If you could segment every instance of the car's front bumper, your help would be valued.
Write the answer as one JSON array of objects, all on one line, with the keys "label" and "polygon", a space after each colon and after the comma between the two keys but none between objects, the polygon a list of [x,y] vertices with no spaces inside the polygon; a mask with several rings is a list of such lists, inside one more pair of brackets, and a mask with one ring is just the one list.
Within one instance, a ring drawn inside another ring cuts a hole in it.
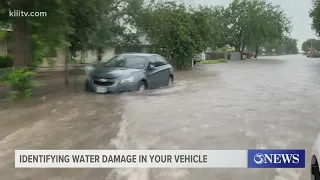
[{"label": "car's front bumper", "polygon": [[92,80],[86,80],[85,85],[85,90],[88,92],[95,92],[100,93],[96,91],[98,90],[96,89],[101,88],[106,89],[106,92],[99,92],[102,93],[119,93],[129,91],[133,91],[137,90],[139,86],[138,85],[136,82],[122,84],[121,85],[119,81],[115,81],[114,84],[110,85],[99,85],[95,84]]}]

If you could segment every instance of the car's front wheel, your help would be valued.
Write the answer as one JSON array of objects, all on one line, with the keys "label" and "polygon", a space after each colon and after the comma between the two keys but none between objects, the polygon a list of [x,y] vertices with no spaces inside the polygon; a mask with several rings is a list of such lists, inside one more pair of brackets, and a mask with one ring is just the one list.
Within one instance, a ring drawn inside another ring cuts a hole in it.
[{"label": "car's front wheel", "polygon": [[145,81],[141,81],[139,85],[138,90],[140,92],[147,90],[147,83]]},{"label": "car's front wheel", "polygon": [[312,162],[311,168],[311,172],[312,180],[320,180],[320,175],[318,162],[316,158],[314,157],[313,161],[315,162],[313,164]]},{"label": "car's front wheel", "polygon": [[168,79],[168,84],[166,85],[171,86],[173,84],[174,80],[172,75],[170,75]]}]

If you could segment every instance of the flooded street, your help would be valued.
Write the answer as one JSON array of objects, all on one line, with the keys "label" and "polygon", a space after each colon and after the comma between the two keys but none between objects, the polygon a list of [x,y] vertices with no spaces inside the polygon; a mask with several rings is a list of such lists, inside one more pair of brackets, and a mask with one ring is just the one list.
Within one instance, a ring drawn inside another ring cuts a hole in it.
[{"label": "flooded street", "polygon": [[80,93],[75,94],[60,92],[49,96],[35,104],[18,105],[14,108],[5,108],[0,111],[0,172],[2,180],[197,180],[297,180],[303,170],[299,169],[14,169],[14,149],[209,149],[216,149],[295,148],[306,149],[308,153],[320,129],[320,60],[308,58],[301,55],[292,55],[271,58],[262,57],[257,60],[238,61],[213,65],[197,65],[193,71],[176,73],[176,81],[173,87],[148,92],[140,94],[103,95]]}]

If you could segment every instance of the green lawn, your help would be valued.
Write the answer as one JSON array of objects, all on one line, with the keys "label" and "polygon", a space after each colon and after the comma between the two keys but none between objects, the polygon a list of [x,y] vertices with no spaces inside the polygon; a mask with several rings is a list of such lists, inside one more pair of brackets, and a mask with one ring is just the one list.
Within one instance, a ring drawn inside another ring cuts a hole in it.
[{"label": "green lawn", "polygon": [[213,64],[224,63],[228,61],[224,59],[218,59],[216,60],[206,60],[199,62],[202,64]]}]

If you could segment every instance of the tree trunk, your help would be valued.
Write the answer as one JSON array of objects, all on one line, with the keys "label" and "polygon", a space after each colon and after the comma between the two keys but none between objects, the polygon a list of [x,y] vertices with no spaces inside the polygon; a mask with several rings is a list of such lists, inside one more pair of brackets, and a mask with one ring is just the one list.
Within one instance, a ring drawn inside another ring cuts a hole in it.
[{"label": "tree trunk", "polygon": [[19,17],[15,18],[14,17],[12,29],[13,27],[13,40],[14,44],[13,49],[14,63],[14,67],[24,67],[30,64],[31,62],[31,50],[29,38],[29,26],[25,18],[17,18]]},{"label": "tree trunk", "polygon": [[103,53],[103,51],[102,47],[99,47],[97,50],[97,54],[98,62],[101,62]]},{"label": "tree trunk", "polygon": [[67,45],[65,52],[65,84],[68,85],[69,83],[68,68],[68,64],[70,56],[70,51],[68,46]]},{"label": "tree trunk", "polygon": [[255,51],[254,59],[255,58],[257,58],[258,54],[258,53],[259,48],[257,44]]},{"label": "tree trunk", "polygon": [[241,50],[241,45],[236,45],[235,47],[235,51],[238,52],[242,51]]},{"label": "tree trunk", "polygon": [[245,54],[244,51],[245,45],[241,45],[241,60],[245,60],[244,55]]}]

